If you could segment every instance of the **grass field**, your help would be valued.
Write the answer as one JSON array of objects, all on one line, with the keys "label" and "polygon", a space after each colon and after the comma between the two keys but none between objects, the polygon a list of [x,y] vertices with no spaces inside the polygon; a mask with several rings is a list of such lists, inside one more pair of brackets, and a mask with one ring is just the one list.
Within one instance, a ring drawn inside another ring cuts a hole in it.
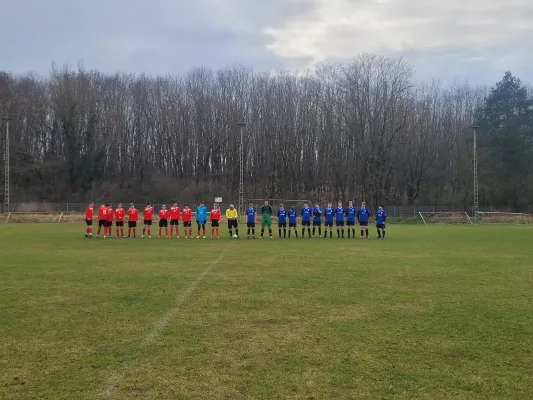
[{"label": "grass field", "polygon": [[101,240],[83,238],[83,226],[71,224],[0,224],[0,399],[526,399],[533,398],[533,228],[505,226],[390,226],[387,240],[256,240]]}]

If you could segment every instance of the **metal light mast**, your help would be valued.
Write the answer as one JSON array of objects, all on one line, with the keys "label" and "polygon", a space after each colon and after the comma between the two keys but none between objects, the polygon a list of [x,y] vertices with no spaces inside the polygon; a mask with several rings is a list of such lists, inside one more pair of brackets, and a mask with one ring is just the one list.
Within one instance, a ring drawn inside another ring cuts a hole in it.
[{"label": "metal light mast", "polygon": [[1,117],[0,119],[6,122],[6,130],[5,151],[4,155],[5,163],[5,178],[4,201],[4,213],[9,213],[10,207],[10,181],[9,183],[10,177],[10,173],[9,169],[10,165],[10,155],[9,132],[9,122],[13,119],[10,117]]},{"label": "metal light mast", "polygon": [[242,219],[244,209],[244,142],[243,135],[244,129],[247,123],[241,122],[237,124],[240,130],[240,169],[239,192],[239,197],[238,212]]},{"label": "metal light mast", "polygon": [[477,218],[479,210],[478,181],[478,171],[477,148],[477,131],[480,127],[476,125],[471,127],[473,131],[473,168],[474,190],[474,217]]}]

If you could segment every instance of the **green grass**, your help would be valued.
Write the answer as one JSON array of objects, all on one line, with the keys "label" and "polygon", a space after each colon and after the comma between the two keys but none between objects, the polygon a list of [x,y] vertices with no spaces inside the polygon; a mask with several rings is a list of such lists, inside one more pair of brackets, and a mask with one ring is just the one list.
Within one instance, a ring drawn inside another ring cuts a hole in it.
[{"label": "green grass", "polygon": [[533,399],[533,229],[529,227],[495,226],[390,226],[387,240],[222,240],[84,240],[82,226],[66,224],[0,224],[0,399],[463,399]]}]

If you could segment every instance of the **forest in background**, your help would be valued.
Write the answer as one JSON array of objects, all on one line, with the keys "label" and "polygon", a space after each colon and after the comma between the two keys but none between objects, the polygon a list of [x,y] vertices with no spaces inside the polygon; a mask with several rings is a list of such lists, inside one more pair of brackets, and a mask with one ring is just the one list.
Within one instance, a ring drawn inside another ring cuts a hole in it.
[{"label": "forest in background", "polygon": [[[153,202],[194,201],[220,196],[238,201],[240,132],[237,124],[244,121],[244,177],[246,198],[310,199],[314,201],[364,199],[372,205],[450,205],[470,210],[473,202],[473,123],[480,126],[478,133],[480,206],[505,207],[526,212],[533,203],[533,94],[529,87],[508,71],[493,87],[457,83],[445,85],[439,81],[417,82],[413,67],[402,59],[364,54],[347,63],[325,65],[305,73],[279,71],[260,73],[239,65],[219,70],[198,67],[180,75],[152,76],[117,73],[112,75],[92,70],[53,67],[48,77],[0,73],[0,116],[11,115],[11,202],[39,201],[56,202],[117,201]],[[2,153],[5,141],[5,124],[1,126],[0,142]],[[0,173],[3,179],[5,169],[2,162]]]}]

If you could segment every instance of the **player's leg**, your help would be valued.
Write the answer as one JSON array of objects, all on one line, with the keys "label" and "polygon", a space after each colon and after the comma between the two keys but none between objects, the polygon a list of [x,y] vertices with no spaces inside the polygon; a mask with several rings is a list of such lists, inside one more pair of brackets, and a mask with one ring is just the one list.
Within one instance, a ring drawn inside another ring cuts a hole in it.
[{"label": "player's leg", "polygon": [[281,238],[282,226],[282,225],[278,223],[278,238]]},{"label": "player's leg", "polygon": [[265,225],[265,221],[263,220],[262,219],[261,227],[261,231],[260,238],[263,238],[264,236]]},{"label": "player's leg", "polygon": [[365,225],[365,232],[366,238],[370,238],[369,237],[368,225]]},{"label": "player's leg", "polygon": [[321,224],[319,224],[318,227],[318,235],[320,239],[321,236]]},{"label": "player's leg", "polygon": [[360,238],[363,238],[364,236],[364,226],[361,222],[360,227]]},{"label": "player's leg", "polygon": [[236,220],[235,219],[234,224],[235,232],[237,236],[238,238],[239,236],[238,221]]},{"label": "player's leg", "polygon": [[286,222],[283,226],[283,237],[286,238],[287,228]]},{"label": "player's leg", "polygon": [[381,238],[381,224],[376,224],[377,237],[380,238]]},{"label": "player's leg", "polygon": [[316,229],[316,225],[313,221],[313,226],[312,231],[313,237],[315,237]]},{"label": "player's leg", "polygon": [[307,224],[308,229],[307,227],[308,232],[308,236],[309,238],[313,237],[311,235],[311,230],[310,223]]},{"label": "player's leg", "polygon": [[270,238],[272,239],[272,223],[270,217],[267,220],[267,222],[269,233]]},{"label": "player's leg", "polygon": [[228,228],[230,239],[233,237],[232,224],[231,220],[228,220]]},{"label": "player's leg", "polygon": [[251,224],[249,223],[247,223],[247,236],[249,239],[251,232]]},{"label": "player's leg", "polygon": [[340,226],[338,222],[337,221],[336,225],[337,235],[339,239],[340,237]]},{"label": "player's leg", "polygon": [[252,238],[255,239],[255,223],[253,223],[251,227],[252,234]]},{"label": "player's leg", "polygon": [[344,238],[344,230],[345,232],[344,228],[344,224],[345,223],[341,224],[341,237]]}]

